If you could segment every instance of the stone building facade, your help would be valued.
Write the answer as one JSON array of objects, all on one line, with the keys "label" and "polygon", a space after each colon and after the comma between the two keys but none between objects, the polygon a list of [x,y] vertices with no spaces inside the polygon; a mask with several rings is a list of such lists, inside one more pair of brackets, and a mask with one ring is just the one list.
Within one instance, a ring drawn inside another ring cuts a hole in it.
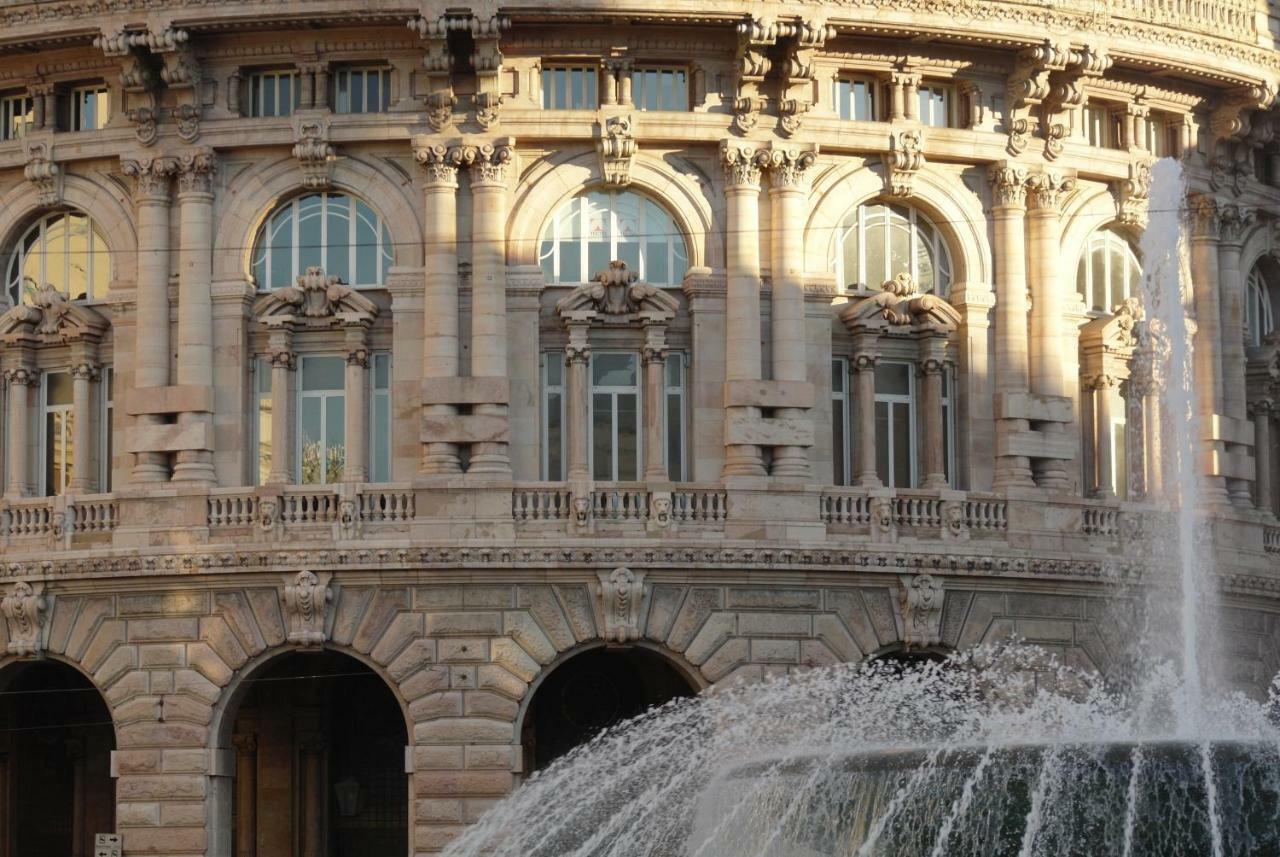
[{"label": "stone building facade", "polygon": [[613,718],[720,683],[878,655],[909,657],[1019,636],[1105,675],[1137,632],[1114,614],[1118,588],[1155,572],[1144,549],[1162,497],[1159,335],[1146,323],[1138,289],[1153,159],[1179,157],[1189,182],[1189,287],[1205,481],[1230,629],[1230,681],[1258,693],[1280,667],[1280,468],[1275,421],[1280,345],[1280,152],[1274,17],[1249,2],[755,2],[363,3],[14,0],[0,5],[0,366],[4,374],[0,524],[0,856],[118,854],[302,857],[434,853],[523,778]]}]

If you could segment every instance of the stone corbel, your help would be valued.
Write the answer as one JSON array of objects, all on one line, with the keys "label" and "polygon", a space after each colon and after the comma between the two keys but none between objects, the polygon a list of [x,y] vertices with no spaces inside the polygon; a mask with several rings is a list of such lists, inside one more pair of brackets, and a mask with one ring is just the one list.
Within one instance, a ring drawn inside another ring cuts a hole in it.
[{"label": "stone corbel", "polygon": [[1044,157],[1048,160],[1054,160],[1062,154],[1064,142],[1068,133],[1070,113],[1085,105],[1085,95],[1082,83],[1085,79],[1101,77],[1111,66],[1113,62],[1106,50],[1085,45],[1065,49],[1065,68],[1051,72],[1049,77],[1050,93],[1044,101],[1042,122],[1045,145]]},{"label": "stone corbel", "polygon": [[597,572],[599,582],[595,588],[603,621],[603,638],[610,643],[625,643],[641,639],[644,632],[645,610],[649,587],[645,583],[645,573],[621,567],[608,571]]},{"label": "stone corbel", "polygon": [[1065,70],[1070,48],[1055,43],[1051,40],[1045,40],[1041,45],[1023,50],[1017,54],[1014,70],[1006,84],[1007,124],[1009,136],[1006,148],[1011,155],[1018,155],[1025,151],[1038,126],[1036,110],[1052,93],[1051,76],[1054,71]]},{"label": "stone corbel", "polygon": [[284,575],[280,595],[288,626],[287,641],[305,648],[320,648],[329,637],[332,626],[332,612],[329,607],[335,600],[335,592],[329,584],[333,575],[328,572],[315,573],[305,570],[293,575]]},{"label": "stone corbel", "polygon": [[1214,153],[1209,162],[1209,185],[1212,190],[1240,195],[1246,182],[1253,176],[1252,150],[1245,142],[1233,140],[1218,140],[1214,147]]},{"label": "stone corbel", "polygon": [[124,114],[135,127],[135,136],[139,144],[145,146],[150,146],[154,144],[158,137],[159,110],[151,106],[142,106],[128,109]]},{"label": "stone corbel", "polygon": [[0,602],[0,611],[4,614],[8,635],[7,654],[23,657],[40,657],[45,650],[51,623],[47,620],[52,608],[53,596],[44,596],[44,582],[17,581]]},{"label": "stone corbel", "polygon": [[737,24],[737,69],[736,94],[733,103],[733,126],[736,131],[744,134],[755,128],[766,103],[763,86],[773,64],[767,55],[768,50],[778,42],[779,26],[775,21],[748,16],[745,20]]},{"label": "stone corbel", "polygon": [[502,15],[495,15],[484,20],[473,15],[470,19],[470,29],[475,47],[472,56],[472,64],[476,79],[474,105],[476,121],[483,130],[491,130],[500,121],[499,110],[502,102],[501,81],[503,58],[500,41],[502,32],[510,27],[510,19]]},{"label": "stone corbel", "polygon": [[1115,182],[1114,189],[1117,198],[1118,210],[1118,218],[1122,223],[1139,227],[1145,227],[1147,221],[1149,194],[1152,178],[1151,165],[1148,158],[1140,157],[1130,161],[1128,178]]},{"label": "stone corbel", "polygon": [[417,17],[409,20],[407,26],[425,42],[425,52],[423,60],[427,84],[427,93],[425,97],[427,122],[434,131],[439,133],[450,127],[454,123],[453,113],[457,100],[451,85],[452,57],[448,44],[448,32],[469,27],[469,18],[447,13],[433,20]]},{"label": "stone corbel", "polygon": [[1240,141],[1250,134],[1253,111],[1268,110],[1275,99],[1276,93],[1267,83],[1242,85],[1221,95],[1215,101],[1216,106],[1210,115],[1209,128],[1213,138],[1215,157],[1218,143],[1228,141]]},{"label": "stone corbel", "polygon": [[779,35],[787,38],[787,57],[782,67],[781,96],[779,103],[780,129],[783,136],[792,136],[800,130],[803,115],[812,109],[812,94],[815,77],[814,66],[814,56],[823,46],[828,38],[834,36],[834,28],[830,28],[823,22],[802,21],[791,24],[779,25]]},{"label": "stone corbel", "polygon": [[333,166],[337,159],[336,149],[329,142],[329,119],[323,116],[296,116],[294,124],[295,144],[292,150],[293,157],[297,160],[303,175],[303,187],[312,190],[322,190],[331,187]]},{"label": "stone corbel", "polygon": [[597,141],[597,150],[601,163],[601,169],[606,185],[624,187],[630,184],[632,167],[638,148],[632,126],[632,117],[628,115],[611,116],[604,121],[600,136]]},{"label": "stone corbel", "polygon": [[55,207],[62,204],[64,175],[62,168],[54,159],[52,143],[48,141],[24,138],[23,146],[25,159],[24,176],[37,190],[37,204],[41,207]]},{"label": "stone corbel", "polygon": [[897,199],[907,199],[913,195],[915,175],[923,168],[926,161],[923,149],[923,132],[917,129],[899,131],[890,135],[890,151],[882,155],[885,169],[885,195]]},{"label": "stone corbel", "polygon": [[944,594],[942,579],[925,574],[910,576],[904,575],[900,577],[899,607],[903,633],[903,642],[908,649],[915,647],[924,648],[940,645]]}]

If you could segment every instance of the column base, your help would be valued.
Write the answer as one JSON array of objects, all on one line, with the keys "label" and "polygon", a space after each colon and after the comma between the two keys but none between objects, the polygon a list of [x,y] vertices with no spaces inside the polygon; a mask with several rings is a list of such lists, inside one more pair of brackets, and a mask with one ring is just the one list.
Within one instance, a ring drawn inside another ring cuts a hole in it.
[{"label": "column base", "polygon": [[1231,504],[1240,508],[1253,508],[1254,504],[1249,481],[1240,479],[1229,479],[1227,482],[1227,492]]},{"label": "column base", "polygon": [[767,476],[759,446],[737,445],[725,447],[726,455],[722,471],[723,476]]},{"label": "column base", "polygon": [[997,458],[992,487],[998,490],[1010,488],[1032,488],[1036,486],[1032,476],[1029,459],[1023,456],[1006,456]]},{"label": "column base", "polygon": [[1066,462],[1058,459],[1039,459],[1032,469],[1034,482],[1037,487],[1048,490],[1062,492],[1071,491],[1071,482],[1067,474]]},{"label": "column base", "polygon": [[419,470],[419,474],[456,474],[462,472],[459,455],[455,444],[447,443],[427,443],[425,447]]},{"label": "column base", "polygon": [[170,475],[169,469],[165,464],[145,463],[136,463],[131,472],[131,483],[164,483],[169,481]]},{"label": "column base", "polygon": [[856,487],[872,489],[880,488],[884,487],[882,482],[875,473],[865,473],[859,475],[856,479],[855,483]]},{"label": "column base", "polygon": [[927,474],[921,487],[927,490],[944,490],[950,487],[944,474]]},{"label": "column base", "polygon": [[467,474],[503,476],[510,477],[512,472],[507,443],[479,443],[474,446]]},{"label": "column base", "polygon": [[216,475],[212,462],[199,460],[189,461],[179,460],[174,467],[171,481],[174,482],[216,485]]},{"label": "column base", "polygon": [[775,448],[771,471],[771,475],[776,479],[797,480],[808,480],[811,476],[811,470],[805,448],[788,446]]},{"label": "column base", "polygon": [[1204,475],[1201,479],[1200,489],[1201,499],[1210,505],[1219,506],[1228,506],[1228,494],[1225,477],[1215,475]]}]

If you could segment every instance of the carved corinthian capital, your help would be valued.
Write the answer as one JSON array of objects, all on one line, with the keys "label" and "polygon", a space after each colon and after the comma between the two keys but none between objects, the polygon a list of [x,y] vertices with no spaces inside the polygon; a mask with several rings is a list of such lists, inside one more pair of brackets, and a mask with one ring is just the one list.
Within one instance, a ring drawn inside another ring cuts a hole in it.
[{"label": "carved corinthian capital", "polygon": [[1026,182],[1027,198],[1031,210],[1059,213],[1063,197],[1075,188],[1075,179],[1052,170],[1045,170],[1029,176]]},{"label": "carved corinthian capital", "polygon": [[771,184],[776,188],[803,188],[805,179],[805,173],[816,161],[817,149],[816,145],[809,148],[791,147],[780,147],[761,152],[758,158],[769,173]]},{"label": "carved corinthian capital", "polygon": [[752,144],[726,140],[721,143],[721,159],[725,174],[726,184],[732,187],[759,188],[763,158],[767,153],[757,149]]},{"label": "carved corinthian capital", "polygon": [[179,165],[174,157],[157,156],[132,160],[121,160],[121,167],[124,174],[134,180],[134,197],[136,202],[154,202],[167,203],[170,199],[171,180]]},{"label": "carved corinthian capital", "polygon": [[179,194],[197,193],[206,194],[211,193],[213,177],[216,173],[216,158],[212,149],[200,147],[178,156],[178,166]]},{"label": "carved corinthian capital", "polygon": [[993,206],[1004,207],[1009,206],[1022,207],[1026,204],[1028,172],[1027,168],[1006,164],[997,164],[988,171],[988,179],[993,191]]},{"label": "carved corinthian capital", "polygon": [[425,182],[431,186],[457,187],[457,169],[464,161],[464,146],[447,146],[443,144],[431,142],[430,138],[419,136],[412,139],[412,146],[415,159],[423,169]]},{"label": "carved corinthian capital", "polygon": [[472,185],[505,185],[507,168],[514,160],[514,140],[507,139],[490,144],[462,147],[461,163],[467,165],[470,169]]}]

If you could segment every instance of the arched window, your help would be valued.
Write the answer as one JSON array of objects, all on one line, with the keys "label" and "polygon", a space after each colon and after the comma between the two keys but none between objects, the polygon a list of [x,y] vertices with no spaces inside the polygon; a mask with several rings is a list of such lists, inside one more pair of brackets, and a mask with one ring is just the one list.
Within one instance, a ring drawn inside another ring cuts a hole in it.
[{"label": "arched window", "polygon": [[836,235],[835,256],[836,279],[849,291],[877,288],[900,274],[910,274],[921,292],[945,294],[951,286],[951,259],[941,235],[927,217],[909,206],[868,203],[849,212]]},{"label": "arched window", "polygon": [[1255,267],[1247,280],[1246,287],[1245,319],[1249,345],[1258,346],[1262,344],[1264,338],[1274,331],[1273,309],[1269,287],[1261,269]]},{"label": "arched window", "polygon": [[672,216],[658,204],[637,193],[626,191],[591,191],[574,198],[561,207],[547,224],[542,237],[539,260],[547,283],[580,283],[589,281],[597,273],[606,269],[611,260],[623,260],[643,281],[656,285],[680,285],[688,265],[688,255],[684,237]]},{"label": "arched window", "polygon": [[390,234],[380,217],[363,201],[338,193],[315,193],[296,198],[282,205],[264,223],[256,239],[252,262],[252,274],[259,290],[267,291],[293,285],[308,267],[322,267],[327,275],[339,277],[344,284],[356,287],[368,287],[382,285],[393,260]]},{"label": "arched window", "polygon": [[1121,235],[1111,230],[1102,230],[1091,235],[1079,260],[1077,278],[1077,291],[1084,296],[1091,310],[1095,312],[1109,313],[1118,305],[1138,291],[1141,274],[1141,264],[1131,243]]},{"label": "arched window", "polygon": [[51,284],[73,301],[89,301],[105,298],[110,278],[110,255],[105,241],[93,220],[83,213],[61,212],[45,216],[34,224],[22,235],[10,256],[6,277],[9,300],[15,305],[20,301],[30,304],[33,290],[41,284]]}]

